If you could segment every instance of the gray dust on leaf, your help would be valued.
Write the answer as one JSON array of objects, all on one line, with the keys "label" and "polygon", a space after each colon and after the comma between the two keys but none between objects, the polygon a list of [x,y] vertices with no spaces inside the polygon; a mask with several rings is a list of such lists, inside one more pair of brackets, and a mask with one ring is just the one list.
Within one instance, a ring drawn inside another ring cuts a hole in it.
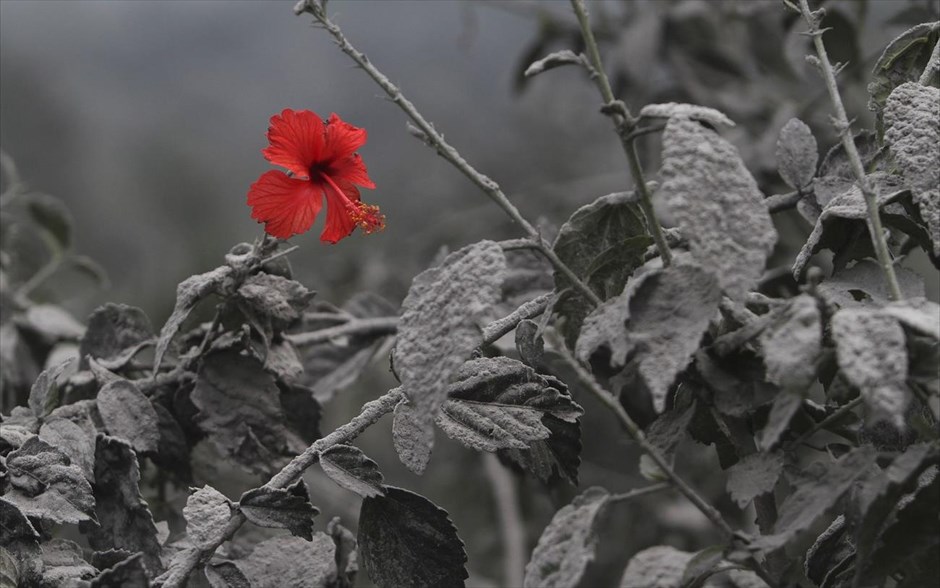
[{"label": "gray dust on leaf", "polygon": [[213,545],[215,540],[220,537],[227,526],[232,514],[232,507],[230,501],[217,490],[210,486],[206,485],[189,496],[183,514],[187,524],[186,529],[188,538],[196,548],[203,549]]},{"label": "gray dust on leaf", "polygon": [[150,400],[131,382],[122,379],[108,383],[98,392],[97,407],[107,431],[113,436],[128,440],[137,452],[157,452],[160,437],[157,414]]},{"label": "gray dust on leaf", "polygon": [[384,494],[383,477],[375,461],[366,456],[361,450],[353,446],[340,444],[332,446],[320,453],[319,460],[321,467],[330,478],[339,485],[365,498],[377,495]]},{"label": "gray dust on leaf", "polygon": [[797,189],[805,188],[812,181],[815,174],[818,160],[818,150],[817,143],[809,127],[798,118],[792,118],[782,127],[777,143],[776,156],[779,172],[784,181],[792,188]]}]

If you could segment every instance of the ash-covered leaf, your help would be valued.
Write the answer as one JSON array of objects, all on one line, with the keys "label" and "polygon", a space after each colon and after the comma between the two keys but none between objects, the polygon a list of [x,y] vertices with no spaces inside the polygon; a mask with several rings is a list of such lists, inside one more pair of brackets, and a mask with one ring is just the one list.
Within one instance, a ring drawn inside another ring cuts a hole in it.
[{"label": "ash-covered leaf", "polygon": [[427,436],[419,417],[414,414],[414,409],[407,398],[403,398],[396,407],[394,413],[392,431],[393,443],[396,453],[403,464],[411,471],[421,474],[429,461],[432,447],[427,441]]},{"label": "ash-covered leaf", "polygon": [[529,449],[530,442],[548,438],[552,432],[542,422],[543,415],[550,415],[570,423],[577,422],[583,411],[571,398],[564,383],[551,376],[542,375],[519,361],[504,357],[471,359],[459,369],[448,391],[448,398],[443,405],[436,422],[450,437],[473,449],[492,452],[502,448]]},{"label": "ash-covered leaf", "polygon": [[206,296],[218,290],[225,280],[234,271],[228,266],[221,266],[209,272],[189,277],[178,285],[174,309],[161,330],[156,346],[154,360],[154,373],[158,372],[164,356],[174,336],[197,303]]},{"label": "ash-covered leaf", "polygon": [[[42,564],[39,540],[40,536],[27,517],[19,508],[4,498],[0,496],[0,557],[5,564],[8,559],[15,567],[16,582],[12,586],[28,585],[32,582],[38,583],[42,570]],[[13,570],[0,565],[0,573],[7,571],[13,574]]]},{"label": "ash-covered leaf", "polygon": [[211,563],[205,567],[205,574],[211,588],[252,588],[252,585],[245,575],[236,564],[230,561],[216,563]]},{"label": "ash-covered leaf", "polygon": [[364,498],[361,506],[358,538],[363,566],[371,579],[379,588],[400,588],[404,586],[432,586],[441,588],[462,587],[468,575],[465,565],[468,557],[447,512],[420,495],[401,488],[387,486],[386,495]]},{"label": "ash-covered leaf", "polygon": [[888,98],[884,112],[884,120],[886,129],[885,138],[906,182],[911,188],[921,216],[926,223],[933,243],[933,254],[940,257],[940,167],[940,89],[913,82],[909,82],[896,87]]},{"label": "ash-covered leaf", "polygon": [[722,545],[715,545],[704,549],[694,554],[687,564],[683,573],[682,586],[699,586],[703,585],[711,588],[710,584],[706,582],[707,578],[713,573],[712,571],[724,558],[724,552],[726,547]]},{"label": "ash-covered leaf", "polygon": [[[447,394],[447,384],[456,371],[482,341],[480,322],[488,308],[499,300],[506,263],[501,247],[493,241],[481,241],[448,255],[439,266],[429,269],[416,276],[402,305],[403,310],[394,352],[395,368],[410,402],[408,411],[396,414],[396,419],[411,418],[423,444],[431,448],[434,440],[433,423]],[[421,473],[428,462],[412,462],[414,472]]]},{"label": "ash-covered leaf", "polygon": [[726,294],[734,300],[740,299],[755,286],[763,271],[768,257],[776,241],[776,232],[755,180],[745,166],[735,148],[727,141],[695,121],[672,118],[667,124],[663,137],[662,185],[658,191],[672,212],[683,235],[688,239],[692,255],[703,267],[717,277]]},{"label": "ash-covered leaf", "polygon": [[664,408],[668,392],[676,377],[689,363],[710,321],[716,314],[721,298],[719,283],[714,276],[694,265],[674,265],[664,269],[652,270],[635,279],[619,297],[602,305],[587,318],[576,348],[577,356],[586,362],[601,347],[610,347],[612,364],[616,366],[624,365],[628,359],[636,364],[638,372],[651,392],[655,410],[660,413]]},{"label": "ash-covered leaf", "polygon": [[650,424],[645,433],[648,442],[659,451],[661,455],[668,460],[672,460],[677,446],[685,438],[690,423],[694,415],[695,409],[693,404],[680,407],[675,407],[661,414]]},{"label": "ash-covered leaf", "polygon": [[[620,293],[629,277],[643,262],[643,255],[652,241],[648,235],[642,215],[632,192],[606,195],[578,209],[561,228],[552,247],[560,259],[603,300]],[[573,285],[565,275],[556,271],[554,275],[555,289],[560,294],[555,304],[555,312],[565,317],[565,322],[560,328],[568,344],[573,348],[584,319],[594,306],[574,289]]]},{"label": "ash-covered leaf", "polygon": [[888,44],[874,66],[872,72],[872,81],[868,84],[869,97],[868,108],[876,113],[877,120],[881,121],[883,111],[890,95],[896,87],[908,82],[916,82],[927,64],[932,50],[940,37],[940,21],[919,24],[904,32]]},{"label": "ash-covered leaf", "polygon": [[822,586],[827,585],[827,577],[839,575],[848,571],[844,569],[849,562],[853,562],[856,557],[856,549],[846,529],[846,519],[845,515],[839,515],[822,534],[818,536],[812,546],[807,550],[804,565],[804,571],[807,577],[817,585]]},{"label": "ash-covered leaf", "polygon": [[192,470],[190,460],[190,447],[182,427],[174,414],[160,403],[154,403],[153,407],[157,415],[158,421],[159,439],[157,452],[149,456],[154,463],[162,470],[170,473],[181,482],[189,484],[192,480]]},{"label": "ash-covered leaf", "polygon": [[156,411],[148,398],[144,396],[136,386],[127,380],[118,380],[107,384],[98,392],[97,407],[106,429],[112,436],[121,438],[127,441],[139,452],[157,452],[160,436]]},{"label": "ash-covered leaf", "polygon": [[95,478],[94,491],[99,526],[84,529],[93,548],[103,550],[119,548],[143,553],[143,560],[153,574],[162,572],[163,567],[160,557],[160,546],[152,514],[140,493],[140,471],[137,457],[129,444],[121,439],[100,435],[97,440],[95,459]]},{"label": "ash-covered leaf", "polygon": [[778,517],[773,534],[761,536],[752,545],[767,550],[772,550],[784,546],[813,524],[815,520],[829,510],[860,476],[864,475],[874,463],[876,452],[870,445],[854,449],[837,461],[825,465],[818,462],[802,476],[794,492],[786,498],[780,506]]},{"label": "ash-covered leaf", "polygon": [[302,451],[306,444],[284,425],[287,420],[281,401],[281,392],[271,375],[265,372],[259,360],[251,355],[242,355],[236,349],[213,352],[204,358],[191,397],[193,403],[199,411],[198,426],[208,434],[211,441],[222,453],[253,472],[268,475],[277,470],[279,457]]},{"label": "ash-covered leaf", "polygon": [[835,342],[838,364],[848,381],[859,389],[875,420],[886,420],[900,428],[904,427],[906,410],[910,400],[910,393],[907,388],[908,361],[905,334],[897,320],[876,310],[848,308],[838,311],[832,319],[832,335]]},{"label": "ash-covered leaf", "polygon": [[802,294],[791,299],[785,307],[779,311],[767,327],[762,332],[759,338],[769,381],[783,388],[801,391],[806,389],[816,377],[816,362],[821,351],[822,335],[822,325],[820,312],[815,298],[807,294]]},{"label": "ash-covered leaf", "polygon": [[259,526],[289,529],[293,535],[304,538],[308,541],[312,539],[313,519],[320,511],[310,503],[306,487],[301,479],[293,488],[285,489],[262,487],[250,490],[241,496],[238,507],[248,520]]},{"label": "ash-covered leaf", "polygon": [[285,383],[293,383],[298,381],[302,378],[304,369],[298,352],[295,346],[288,340],[279,340],[272,343],[268,348],[264,363],[264,369]]},{"label": "ash-covered leaf", "polygon": [[[843,308],[847,307],[873,305],[880,306],[888,303],[890,298],[889,289],[883,272],[877,262],[870,260],[861,260],[851,267],[835,272],[832,277],[819,284],[817,291],[829,302]],[[902,267],[895,267],[896,276],[904,299],[925,297],[925,287],[923,278],[914,272]]]},{"label": "ash-covered leaf", "polygon": [[42,582],[44,586],[67,586],[71,581],[92,579],[98,572],[84,560],[81,546],[70,540],[58,538],[54,538],[41,544],[42,556],[42,561],[44,565]]},{"label": "ash-covered leaf", "polygon": [[896,319],[904,326],[911,330],[936,339],[940,341],[940,306],[935,302],[927,300],[922,297],[905,297],[904,300],[892,302],[883,308],[881,312]]},{"label": "ash-covered leaf", "polygon": [[765,425],[760,435],[759,446],[763,451],[768,451],[774,447],[783,433],[788,427],[792,418],[799,410],[803,402],[803,394],[784,389],[775,397]]},{"label": "ash-covered leaf", "polygon": [[105,570],[92,580],[89,588],[149,588],[151,584],[141,554],[135,554]]},{"label": "ash-covered leaf", "polygon": [[186,529],[187,537],[192,544],[199,548],[204,548],[212,544],[222,533],[231,518],[232,512],[232,506],[229,500],[217,490],[210,486],[206,485],[189,496],[183,512],[187,524]]},{"label": "ash-covered leaf", "polygon": [[58,406],[61,400],[61,392],[58,380],[62,373],[71,366],[72,361],[67,361],[41,372],[31,388],[28,401],[29,406],[36,418],[40,420],[44,418]]},{"label": "ash-covered leaf", "polygon": [[543,416],[542,423],[550,432],[549,438],[530,441],[528,449],[507,449],[497,450],[500,457],[507,459],[534,475],[544,483],[548,483],[557,477],[568,482],[574,486],[578,486],[578,472],[581,461],[580,457],[582,446],[580,421],[568,422],[548,414]]},{"label": "ash-covered leaf", "polygon": [[772,491],[783,469],[784,463],[783,455],[778,452],[758,452],[747,456],[730,468],[728,474],[727,489],[732,498],[742,509],[756,497]]},{"label": "ash-covered leaf", "polygon": [[649,104],[640,109],[639,116],[648,118],[685,119],[708,123],[713,126],[723,126],[734,127],[735,123],[722,112],[712,108],[693,104],[671,102],[667,103]]},{"label": "ash-covered leaf", "polygon": [[619,584],[620,588],[653,588],[676,587],[680,586],[686,569],[694,554],[678,550],[670,546],[653,546],[637,553],[630,559]]},{"label": "ash-covered leaf", "polygon": [[524,77],[528,78],[544,72],[545,71],[566,65],[574,65],[583,64],[582,58],[570,50],[561,50],[550,54],[530,64],[523,73]]},{"label": "ash-covered leaf", "polygon": [[237,566],[248,580],[251,586],[260,587],[325,588],[333,586],[336,580],[335,547],[331,538],[323,532],[313,534],[312,541],[306,541],[297,537],[281,536],[268,539],[258,544],[247,558],[235,562]]},{"label": "ash-covered leaf", "polygon": [[95,451],[95,436],[94,429],[89,430],[69,420],[61,418],[56,418],[43,423],[39,432],[39,438],[64,453],[69,459],[71,464],[79,467],[88,481],[93,483],[94,477]]},{"label": "ash-covered leaf", "polygon": [[18,326],[35,334],[43,343],[51,345],[61,341],[77,341],[85,332],[85,327],[80,323],[67,311],[59,306],[51,304],[38,304],[30,306],[24,313],[14,317],[14,321]]},{"label": "ash-covered leaf", "polygon": [[7,588],[14,588],[21,585],[21,576],[18,562],[15,556],[4,547],[0,546],[0,586]]},{"label": "ash-covered leaf", "polygon": [[103,360],[111,360],[124,352],[156,337],[151,323],[144,311],[136,307],[120,304],[108,303],[96,309],[90,316],[86,332],[80,343],[79,357],[81,358],[81,368],[87,369],[87,357]]},{"label": "ash-covered leaf", "polygon": [[338,588],[351,588],[355,583],[355,579],[358,572],[358,545],[355,535],[341,524],[339,517],[335,517],[327,524],[327,532],[332,538],[336,548],[335,559],[338,576]]},{"label": "ash-covered leaf", "polygon": [[777,142],[776,155],[778,170],[784,181],[791,187],[795,189],[801,189],[807,186],[812,181],[815,174],[818,160],[817,143],[809,127],[798,118],[792,118],[782,128]]},{"label": "ash-covered leaf", "polygon": [[541,334],[538,323],[529,319],[526,319],[519,322],[515,330],[514,335],[516,348],[523,362],[532,367],[537,367],[541,364],[544,354],[544,339]]},{"label": "ash-covered leaf", "polygon": [[95,520],[95,503],[91,487],[78,466],[71,465],[68,456],[37,437],[30,437],[16,450],[7,455],[6,462],[11,488],[3,497],[15,505],[26,515],[59,523],[77,523],[84,520]]},{"label": "ash-covered leaf", "polygon": [[354,446],[338,444],[332,446],[320,453],[319,462],[325,473],[337,484],[365,498],[377,495],[384,494],[383,477],[376,463],[365,455],[361,450]]},{"label": "ash-covered leaf", "polygon": [[524,588],[567,588],[577,586],[583,576],[588,565],[594,558],[598,539],[595,527],[609,501],[610,494],[601,487],[591,487],[579,495],[568,505],[559,510],[542,533],[529,561],[526,566],[523,584]]},{"label": "ash-covered leaf", "polygon": [[237,300],[245,310],[275,330],[283,330],[295,321],[299,319],[315,294],[298,282],[278,276],[261,272],[248,277],[237,291]]}]

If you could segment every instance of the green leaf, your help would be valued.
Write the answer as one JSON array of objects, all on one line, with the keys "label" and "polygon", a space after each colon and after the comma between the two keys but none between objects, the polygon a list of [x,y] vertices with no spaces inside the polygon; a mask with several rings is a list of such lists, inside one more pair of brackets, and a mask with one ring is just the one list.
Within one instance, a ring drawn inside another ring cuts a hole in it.
[{"label": "green leaf", "polygon": [[467,555],[447,512],[420,495],[400,488],[386,487],[386,495],[364,498],[361,506],[358,538],[363,566],[371,579],[379,588],[400,588],[406,586],[432,586],[440,588],[462,587],[468,575],[465,567]]},{"label": "green leaf", "polygon": [[383,477],[376,463],[365,455],[361,450],[353,446],[340,444],[332,446],[320,453],[319,462],[325,473],[337,484],[365,498],[384,494]]},{"label": "green leaf", "polygon": [[903,83],[917,81],[924,70],[932,51],[940,36],[940,22],[919,24],[904,32],[888,44],[873,68],[871,81],[868,87],[869,97],[869,109],[876,113],[877,126],[881,127],[882,111],[892,91]]},{"label": "green leaf", "polygon": [[523,584],[524,588],[572,588],[578,585],[589,563],[594,560],[598,538],[596,532],[596,527],[611,497],[607,491],[599,487],[591,487],[579,495],[568,505],[556,512],[551,521],[542,533],[526,567]]}]

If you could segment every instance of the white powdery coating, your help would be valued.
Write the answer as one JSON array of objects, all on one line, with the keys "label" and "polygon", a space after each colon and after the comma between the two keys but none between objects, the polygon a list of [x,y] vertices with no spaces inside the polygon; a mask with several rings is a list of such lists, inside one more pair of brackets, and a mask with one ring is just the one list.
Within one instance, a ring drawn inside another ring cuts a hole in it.
[{"label": "white powdery coating", "polygon": [[907,183],[911,186],[915,200],[930,231],[934,255],[940,255],[940,175],[940,89],[911,82],[896,87],[888,98],[884,111],[885,139]]},{"label": "white powdery coating", "polygon": [[594,558],[595,546],[597,539],[594,529],[595,522],[610,498],[607,491],[598,487],[591,487],[575,498],[571,503],[558,511],[543,532],[529,562],[526,566],[523,584],[524,588],[561,588],[577,585],[587,566]]},{"label": "white powdery coating", "polygon": [[883,309],[883,313],[893,317],[909,328],[927,336],[940,340],[940,304],[927,300],[922,297],[911,297],[901,301],[892,302]]},{"label": "white powdery coating", "polygon": [[183,514],[187,524],[187,536],[194,546],[203,549],[211,547],[217,537],[222,536],[231,516],[231,507],[227,498],[218,491],[207,485],[190,495],[183,510]]},{"label": "white powdery coating", "polygon": [[726,294],[732,299],[739,300],[756,285],[776,240],[776,232],[756,182],[744,165],[737,151],[729,142],[692,120],[674,118],[669,120],[663,138],[662,194],[690,245],[690,250],[697,261],[717,276]]},{"label": "white powdery coating", "polygon": [[908,359],[904,332],[897,320],[877,310],[861,308],[849,308],[838,311],[832,321],[832,332],[836,345],[836,353],[839,366],[851,384],[859,388],[866,403],[873,412],[875,420],[887,420],[900,427],[905,423],[904,414],[910,399],[905,382],[908,372]]},{"label": "white powdery coating", "polygon": [[814,297],[806,294],[802,294],[793,299],[770,326],[762,332],[760,339],[769,381],[782,387],[796,389],[804,388],[811,384],[815,376],[815,363],[821,349],[822,330],[820,313]]},{"label": "white powdery coating", "polygon": [[640,112],[640,117],[655,118],[665,118],[669,119],[676,118],[696,120],[709,123],[715,126],[725,126],[734,127],[735,123],[723,113],[713,108],[684,103],[669,102],[669,103],[650,104],[643,107]]},{"label": "white powdery coating", "polygon": [[629,562],[620,582],[620,588],[660,588],[680,586],[687,566],[694,554],[682,551],[670,546],[654,546],[639,552],[633,556]]},{"label": "white powdery coating", "polygon": [[776,155],[779,173],[785,182],[791,187],[796,189],[805,187],[812,181],[815,174],[818,158],[817,143],[809,127],[798,118],[791,118],[782,128],[777,142]]}]

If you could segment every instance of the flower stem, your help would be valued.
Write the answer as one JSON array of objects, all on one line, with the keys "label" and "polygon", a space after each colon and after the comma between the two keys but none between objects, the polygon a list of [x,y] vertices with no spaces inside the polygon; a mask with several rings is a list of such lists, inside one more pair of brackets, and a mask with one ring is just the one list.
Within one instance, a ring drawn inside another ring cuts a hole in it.
[{"label": "flower stem", "polygon": [[598,46],[591,27],[589,17],[584,0],[570,0],[578,21],[590,61],[594,71],[592,76],[606,105],[610,107],[617,106],[617,108],[609,108],[605,111],[611,117],[623,148],[640,198],[640,205],[657,248],[665,266],[670,266],[672,259],[671,253],[658,220],[652,202],[652,196],[646,183],[635,145],[634,140],[639,135],[634,133],[638,121],[632,115],[626,105],[616,100],[602,64]]},{"label": "flower stem", "polygon": [[888,248],[880,216],[877,195],[868,180],[851,132],[851,124],[848,119],[837,84],[833,67],[829,59],[822,37],[824,31],[820,29],[821,13],[811,11],[807,0],[800,0],[800,11],[808,26],[808,35],[812,37],[818,58],[818,64],[821,71],[833,106],[836,114],[834,123],[841,136],[841,140],[867,207],[869,231],[878,262],[886,278],[890,300],[900,300],[902,296]]}]

